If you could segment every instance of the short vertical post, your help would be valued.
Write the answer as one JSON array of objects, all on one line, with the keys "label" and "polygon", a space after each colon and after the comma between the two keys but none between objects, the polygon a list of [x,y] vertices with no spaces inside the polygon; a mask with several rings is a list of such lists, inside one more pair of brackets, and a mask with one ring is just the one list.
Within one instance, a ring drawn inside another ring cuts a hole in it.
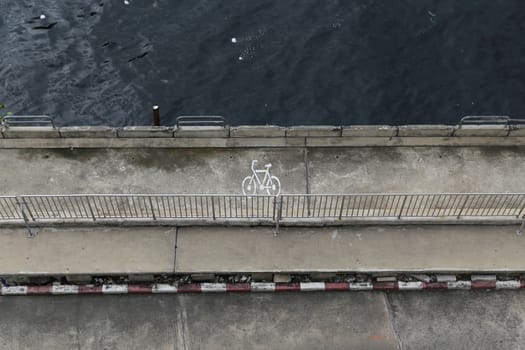
[{"label": "short vertical post", "polygon": [[158,105],[154,105],[153,108],[153,126],[160,126],[160,109]]},{"label": "short vertical post", "polygon": [[275,207],[274,205],[275,218],[276,226],[275,227],[274,236],[277,236],[279,232],[280,220],[281,220],[282,212],[282,201],[280,196],[276,196],[275,199]]},{"label": "short vertical post", "polygon": [[520,227],[517,232],[517,234],[521,236],[522,235],[523,235],[525,227],[525,217],[524,215],[522,223]]}]

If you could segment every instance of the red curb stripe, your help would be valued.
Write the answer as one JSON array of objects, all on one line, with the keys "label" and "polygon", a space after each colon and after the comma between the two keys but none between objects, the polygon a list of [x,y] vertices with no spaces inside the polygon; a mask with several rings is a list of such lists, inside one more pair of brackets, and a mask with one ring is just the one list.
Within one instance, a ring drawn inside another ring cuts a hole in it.
[{"label": "red curb stripe", "polygon": [[471,288],[474,289],[495,289],[496,287],[496,281],[472,281],[471,284]]},{"label": "red curb stripe", "polygon": [[52,286],[50,285],[46,285],[48,286],[28,286],[27,291],[27,295],[43,295],[52,294]]},{"label": "red curb stripe", "polygon": [[446,282],[429,282],[424,284],[424,289],[429,289],[444,290],[448,289],[448,283]]},{"label": "red curb stripe", "polygon": [[177,288],[177,292],[180,293],[200,293],[202,292],[201,285],[200,283],[190,283],[188,284],[178,285]]},{"label": "red curb stripe", "polygon": [[350,289],[350,287],[348,283],[344,282],[338,282],[330,283],[332,282],[328,282],[326,283],[325,284],[325,291],[349,291]]},{"label": "red curb stripe", "polygon": [[148,294],[152,293],[152,291],[153,287],[150,285],[128,285],[128,293],[131,294]]},{"label": "red curb stripe", "polygon": [[103,286],[86,285],[82,285],[80,286],[79,287],[79,294],[103,294],[102,287]]},{"label": "red curb stripe", "polygon": [[388,291],[389,290],[399,290],[397,282],[377,282],[373,284],[373,289],[376,290]]},{"label": "red curb stripe", "polygon": [[298,283],[279,283],[275,285],[275,292],[294,292],[301,291],[300,284]]},{"label": "red curb stripe", "polygon": [[229,292],[250,292],[251,288],[250,283],[233,283],[231,284],[226,284],[226,291]]}]

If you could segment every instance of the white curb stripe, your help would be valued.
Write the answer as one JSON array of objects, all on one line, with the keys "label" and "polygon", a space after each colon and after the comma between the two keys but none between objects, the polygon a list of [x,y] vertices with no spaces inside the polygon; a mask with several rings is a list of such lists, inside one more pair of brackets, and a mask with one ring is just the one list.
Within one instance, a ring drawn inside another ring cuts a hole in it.
[{"label": "white curb stripe", "polygon": [[26,286],[11,286],[9,287],[2,287],[1,290],[1,294],[4,295],[26,295],[27,293],[28,287]]},{"label": "white curb stripe", "polygon": [[301,282],[300,285],[300,291],[324,291],[325,289],[325,283],[323,282]]},{"label": "white curb stripe", "polygon": [[496,281],[496,275],[471,275],[471,281]]},{"label": "white curb stripe", "polygon": [[201,291],[204,292],[226,292],[227,288],[225,283],[202,283],[201,286]]},{"label": "white curb stripe", "polygon": [[454,282],[448,282],[448,289],[467,290],[471,289],[471,281],[458,281]]},{"label": "white curb stripe", "polygon": [[105,294],[124,294],[128,293],[128,285],[121,285],[113,284],[111,285],[103,285],[102,288],[102,293]]},{"label": "white curb stripe", "polygon": [[510,281],[496,281],[496,289],[520,289],[521,287],[521,282],[517,280],[512,280]]},{"label": "white curb stripe", "polygon": [[350,290],[360,290],[364,291],[369,290],[373,290],[373,284],[369,282],[362,282],[358,283],[350,283],[349,286]]},{"label": "white curb stripe", "polygon": [[156,284],[152,286],[152,293],[177,293],[177,287],[173,285],[167,284]]},{"label": "white curb stripe", "polygon": [[254,292],[274,292],[275,290],[275,283],[251,282],[251,291]]},{"label": "white curb stripe", "polygon": [[424,286],[423,282],[419,282],[398,282],[398,289],[401,290],[422,290]]},{"label": "white curb stripe", "polygon": [[79,292],[79,286],[75,285],[53,285],[51,291],[52,294],[61,295],[74,294],[78,294]]}]

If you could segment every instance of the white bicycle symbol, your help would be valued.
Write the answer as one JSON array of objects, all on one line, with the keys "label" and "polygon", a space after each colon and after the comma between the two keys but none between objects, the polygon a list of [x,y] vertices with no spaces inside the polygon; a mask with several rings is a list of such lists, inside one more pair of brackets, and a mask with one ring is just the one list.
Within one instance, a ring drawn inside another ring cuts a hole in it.
[{"label": "white bicycle symbol", "polygon": [[[281,189],[281,185],[279,180],[276,176],[272,176],[269,171],[271,164],[265,164],[265,170],[256,170],[254,167],[258,160],[253,160],[251,166],[253,175],[245,177],[242,183],[242,189],[244,195],[254,195],[258,189],[263,192],[265,189],[268,195],[279,196]],[[264,173],[264,176],[262,181],[258,174],[261,174]]]}]

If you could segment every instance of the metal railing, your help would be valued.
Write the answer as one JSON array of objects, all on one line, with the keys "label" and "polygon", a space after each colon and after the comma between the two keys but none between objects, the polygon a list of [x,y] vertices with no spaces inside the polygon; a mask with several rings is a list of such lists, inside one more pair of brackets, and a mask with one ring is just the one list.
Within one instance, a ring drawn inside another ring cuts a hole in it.
[{"label": "metal railing", "polygon": [[277,215],[280,219],[366,218],[438,218],[491,217],[510,217],[521,218],[525,213],[525,193],[444,193],[438,194],[328,194],[321,195],[287,194],[278,196],[208,195],[135,194],[36,195],[8,196],[0,197],[0,219],[20,219],[19,204],[23,204],[29,219],[33,221],[51,220],[86,219],[90,220],[107,219],[147,219],[151,220],[164,219],[268,219],[275,220]]},{"label": "metal railing", "polygon": [[275,197],[267,196],[260,196],[248,197],[239,195],[116,195],[30,195],[20,196],[21,200],[25,203],[28,214],[33,221],[46,220],[90,219],[94,221],[102,219],[147,219],[151,220],[166,219],[240,219],[244,218],[265,219],[273,219]]},{"label": "metal railing", "polygon": [[462,126],[468,124],[474,124],[478,125],[485,124],[495,124],[504,125],[508,126],[512,124],[525,124],[525,119],[510,118],[509,116],[466,116],[461,118],[457,129],[461,129]]},{"label": "metal railing", "polygon": [[225,119],[221,116],[179,116],[176,120],[176,127],[178,128],[186,126],[212,126],[225,127]]},{"label": "metal railing", "polygon": [[6,128],[13,127],[49,127],[55,130],[55,125],[53,120],[51,117],[43,115],[36,115],[34,116],[7,116],[3,118],[2,122],[2,126]]},{"label": "metal railing", "polygon": [[16,196],[0,196],[0,220],[19,220],[23,219],[21,212],[18,205],[18,201]]},{"label": "metal railing", "polygon": [[458,219],[462,217],[521,217],[524,211],[525,201],[525,194],[519,193],[506,194],[502,193],[448,193],[444,194],[363,194],[341,195],[282,195],[282,218],[303,218],[310,217],[325,218],[329,217],[342,219],[347,218],[371,217],[382,218],[386,217],[397,218],[427,218],[454,217]]}]

